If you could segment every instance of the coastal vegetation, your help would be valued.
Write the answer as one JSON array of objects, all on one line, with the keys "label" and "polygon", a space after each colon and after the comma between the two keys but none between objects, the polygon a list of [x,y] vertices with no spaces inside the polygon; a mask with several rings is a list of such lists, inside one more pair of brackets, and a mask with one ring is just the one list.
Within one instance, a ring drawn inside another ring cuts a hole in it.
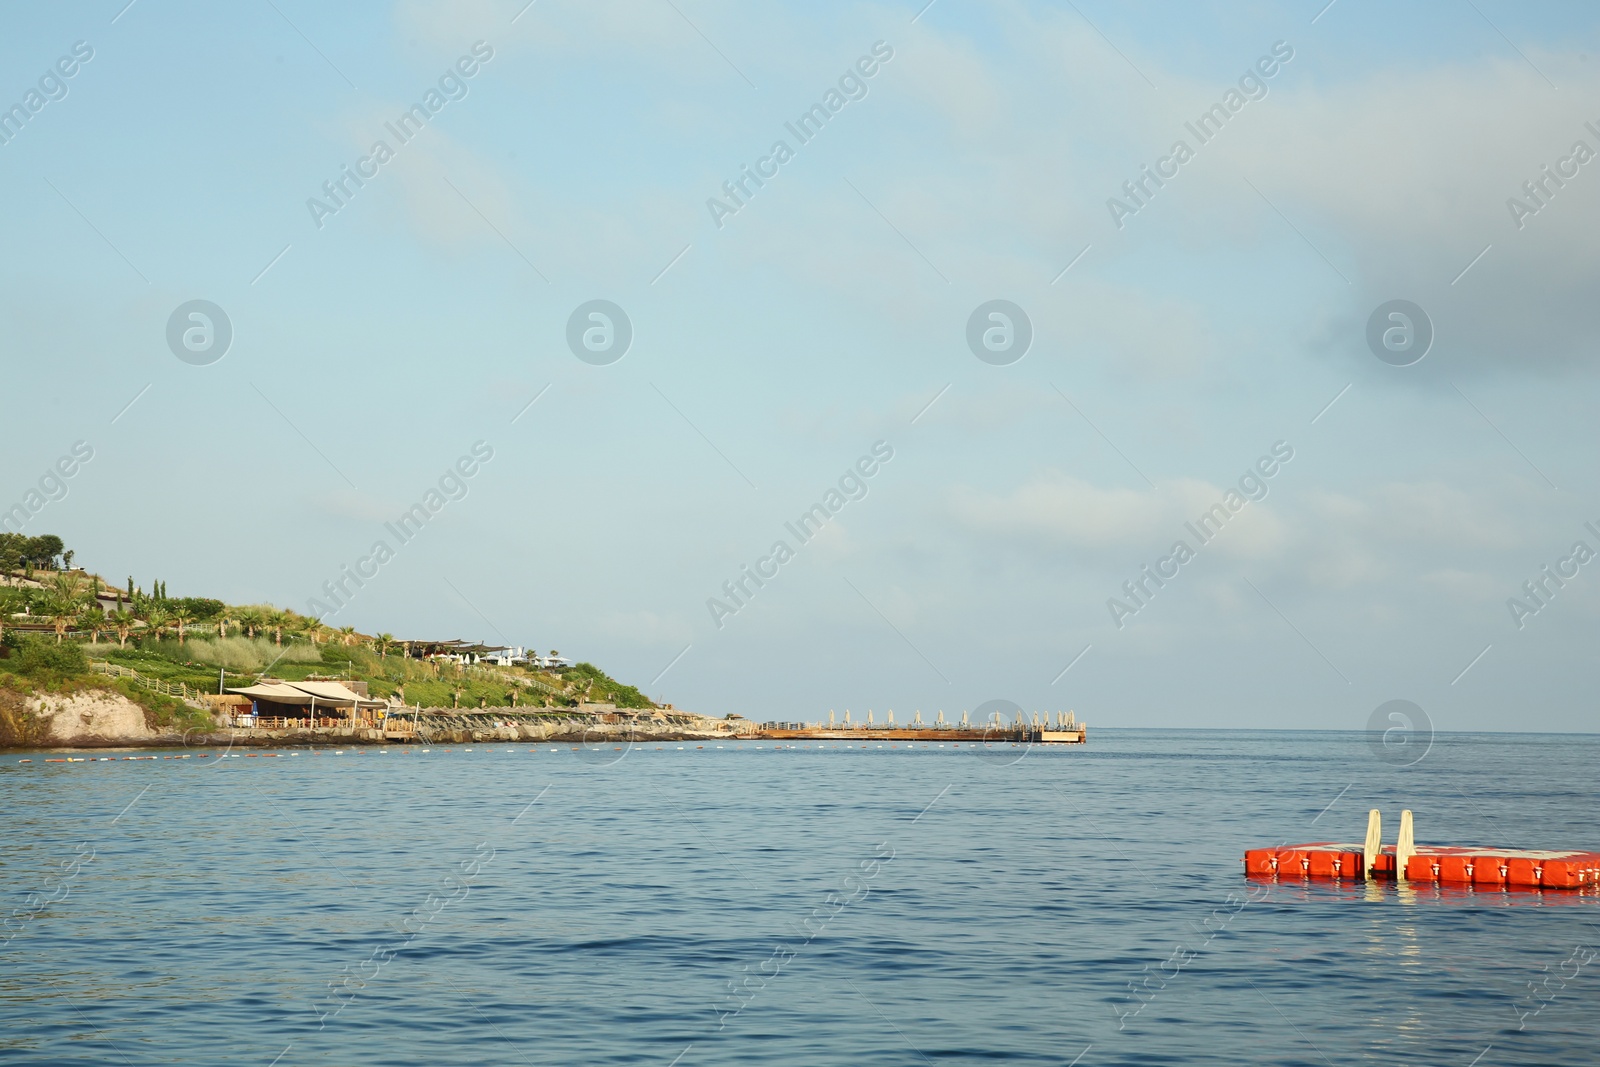
[{"label": "coastal vegetation", "polygon": [[[636,687],[622,684],[589,662],[568,666],[488,666],[446,656],[427,656],[390,633],[364,634],[349,626],[334,628],[314,618],[268,604],[231,605],[216,598],[168,596],[166,582],[111,584],[99,575],[72,566],[74,553],[54,534],[30,538],[0,532],[0,691],[0,718],[16,716],[20,696],[95,688],[118,690],[144,707],[151,728],[183,729],[204,724],[205,712],[165,693],[215,693],[272,678],[288,681],[335,680],[366,684],[370,696],[423,707],[470,708],[504,706],[562,708],[589,701],[639,709],[655,707]],[[0,745],[20,731],[0,720]]]},{"label": "coastal vegetation", "polygon": [[209,715],[176,699],[139,686],[126,677],[109,677],[93,671],[82,644],[69,639],[58,643],[50,637],[20,632],[13,628],[0,639],[0,746],[34,744],[40,728],[29,702],[34,698],[50,696],[64,697],[91,690],[108,690],[118,693],[143,709],[147,728],[174,734],[211,725]]}]

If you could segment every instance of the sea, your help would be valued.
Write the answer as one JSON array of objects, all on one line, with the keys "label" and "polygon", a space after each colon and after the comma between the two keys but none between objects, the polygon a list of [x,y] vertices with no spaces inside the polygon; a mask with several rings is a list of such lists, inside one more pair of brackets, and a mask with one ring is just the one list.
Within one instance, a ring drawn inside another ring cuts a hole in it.
[{"label": "sea", "polygon": [[878,742],[654,742],[636,745],[490,744],[329,749],[0,752],[0,1064],[481,1065],[795,1065],[1428,1064],[1600,1064],[1600,900],[1593,892],[1245,878],[1245,849],[1306,841],[1360,841],[1374,807],[1392,844],[1402,808],[1414,812],[1417,843],[1600,850],[1600,736],[1439,733],[1397,754],[1368,733],[1092,729],[1084,747]]}]

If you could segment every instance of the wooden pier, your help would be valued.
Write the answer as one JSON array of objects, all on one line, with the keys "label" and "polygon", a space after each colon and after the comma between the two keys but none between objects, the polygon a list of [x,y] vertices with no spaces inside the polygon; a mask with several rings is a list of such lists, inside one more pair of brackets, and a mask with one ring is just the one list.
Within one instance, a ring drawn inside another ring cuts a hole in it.
[{"label": "wooden pier", "polygon": [[966,723],[853,723],[755,722],[736,715],[720,720],[672,712],[569,709],[405,709],[397,707],[380,716],[363,710],[338,717],[233,715],[226,718],[217,736],[246,744],[374,742],[467,743],[477,741],[514,741],[592,743],[635,743],[690,740],[743,741],[877,741],[970,744],[1086,744],[1086,726],[1070,715],[1057,715],[1053,724],[1048,717],[977,725]]},{"label": "wooden pier", "polygon": [[1079,725],[1069,729],[1028,725],[975,728],[970,726],[922,727],[859,726],[854,727],[763,724],[752,733],[741,734],[738,739],[779,740],[854,741],[876,740],[950,743],[1087,744],[1086,726]]}]

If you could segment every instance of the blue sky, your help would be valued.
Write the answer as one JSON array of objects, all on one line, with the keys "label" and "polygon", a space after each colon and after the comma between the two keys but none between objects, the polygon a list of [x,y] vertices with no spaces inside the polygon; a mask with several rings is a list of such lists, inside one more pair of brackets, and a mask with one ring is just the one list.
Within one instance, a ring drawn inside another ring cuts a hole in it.
[{"label": "blue sky", "polygon": [[[1384,700],[1413,699],[1444,729],[1592,730],[1600,563],[1584,566],[1519,627],[1506,602],[1600,523],[1593,425],[1600,161],[1582,166],[1519,230],[1505,202],[1582,139],[1599,149],[1594,13],[1578,3],[1236,4],[821,3],[762,7],[695,0],[213,5],[117,1],[0,13],[0,107],[18,102],[81,40],[94,54],[0,151],[0,192],[8,207],[0,292],[8,416],[0,497],[8,507],[80,439],[96,454],[27,528],[62,534],[91,568],[184,592],[304,608],[480,440],[495,456],[330,622],[410,637],[458,636],[558,648],[692,710],[786,720],[873,709],[951,715],[998,697],[1107,725],[1359,728]],[[880,440],[895,453],[853,501],[720,628],[707,605]],[[1120,629],[1108,604],[1279,441],[1294,457]],[[1366,318],[1392,298],[1419,303],[1437,334],[1424,360],[1395,368],[1367,350]],[[1035,329],[1027,356],[1005,367],[979,361],[964,340],[968,315],[991,298],[1019,304]],[[592,298],[621,305],[635,333],[624,359],[595,367],[567,349],[567,317]],[[221,361],[194,367],[167,349],[167,317],[193,298],[223,307],[235,336]],[[784,130],[879,41],[894,54],[807,145]],[[1294,54],[1206,145],[1184,130],[1280,42]],[[405,145],[385,130],[480,41],[494,53]],[[1106,203],[1182,137],[1196,154],[1119,230]],[[706,202],[782,137],[795,155],[719,229]],[[381,138],[395,156],[319,228],[306,202]]]}]

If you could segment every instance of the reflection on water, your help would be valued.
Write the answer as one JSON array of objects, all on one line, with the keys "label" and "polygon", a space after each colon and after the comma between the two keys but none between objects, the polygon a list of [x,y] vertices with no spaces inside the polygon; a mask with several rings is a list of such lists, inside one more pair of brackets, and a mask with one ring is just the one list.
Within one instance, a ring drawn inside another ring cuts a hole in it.
[{"label": "reflection on water", "polygon": [[[1504,1062],[1590,1062],[1600,1034],[1600,978],[1582,969],[1534,1013],[1516,1005],[1591,935],[1596,893],[1364,881],[1246,880],[1239,871],[1244,849],[1286,840],[1358,839],[1369,808],[1416,811],[1418,839],[1595,848],[1594,788],[1516,784],[1593,782],[1594,738],[1442,737],[1424,762],[1399,769],[1371,759],[1361,735],[1100,730],[1085,750],[1034,750],[1010,766],[939,746],[636,747],[615,763],[593,764],[548,747],[460,746],[217,761],[202,773],[179,761],[22,765],[0,753],[0,888],[7,913],[32,916],[0,951],[0,1058],[8,1063],[355,1064],[791,1063],[824,1065],[1014,1062],[1080,1064],[1469,1063],[1492,1043]],[[82,842],[95,850],[61,899],[29,903]],[[343,1007],[320,1030],[317,1009],[333,992]],[[718,1029],[730,997],[746,1006]]]}]

